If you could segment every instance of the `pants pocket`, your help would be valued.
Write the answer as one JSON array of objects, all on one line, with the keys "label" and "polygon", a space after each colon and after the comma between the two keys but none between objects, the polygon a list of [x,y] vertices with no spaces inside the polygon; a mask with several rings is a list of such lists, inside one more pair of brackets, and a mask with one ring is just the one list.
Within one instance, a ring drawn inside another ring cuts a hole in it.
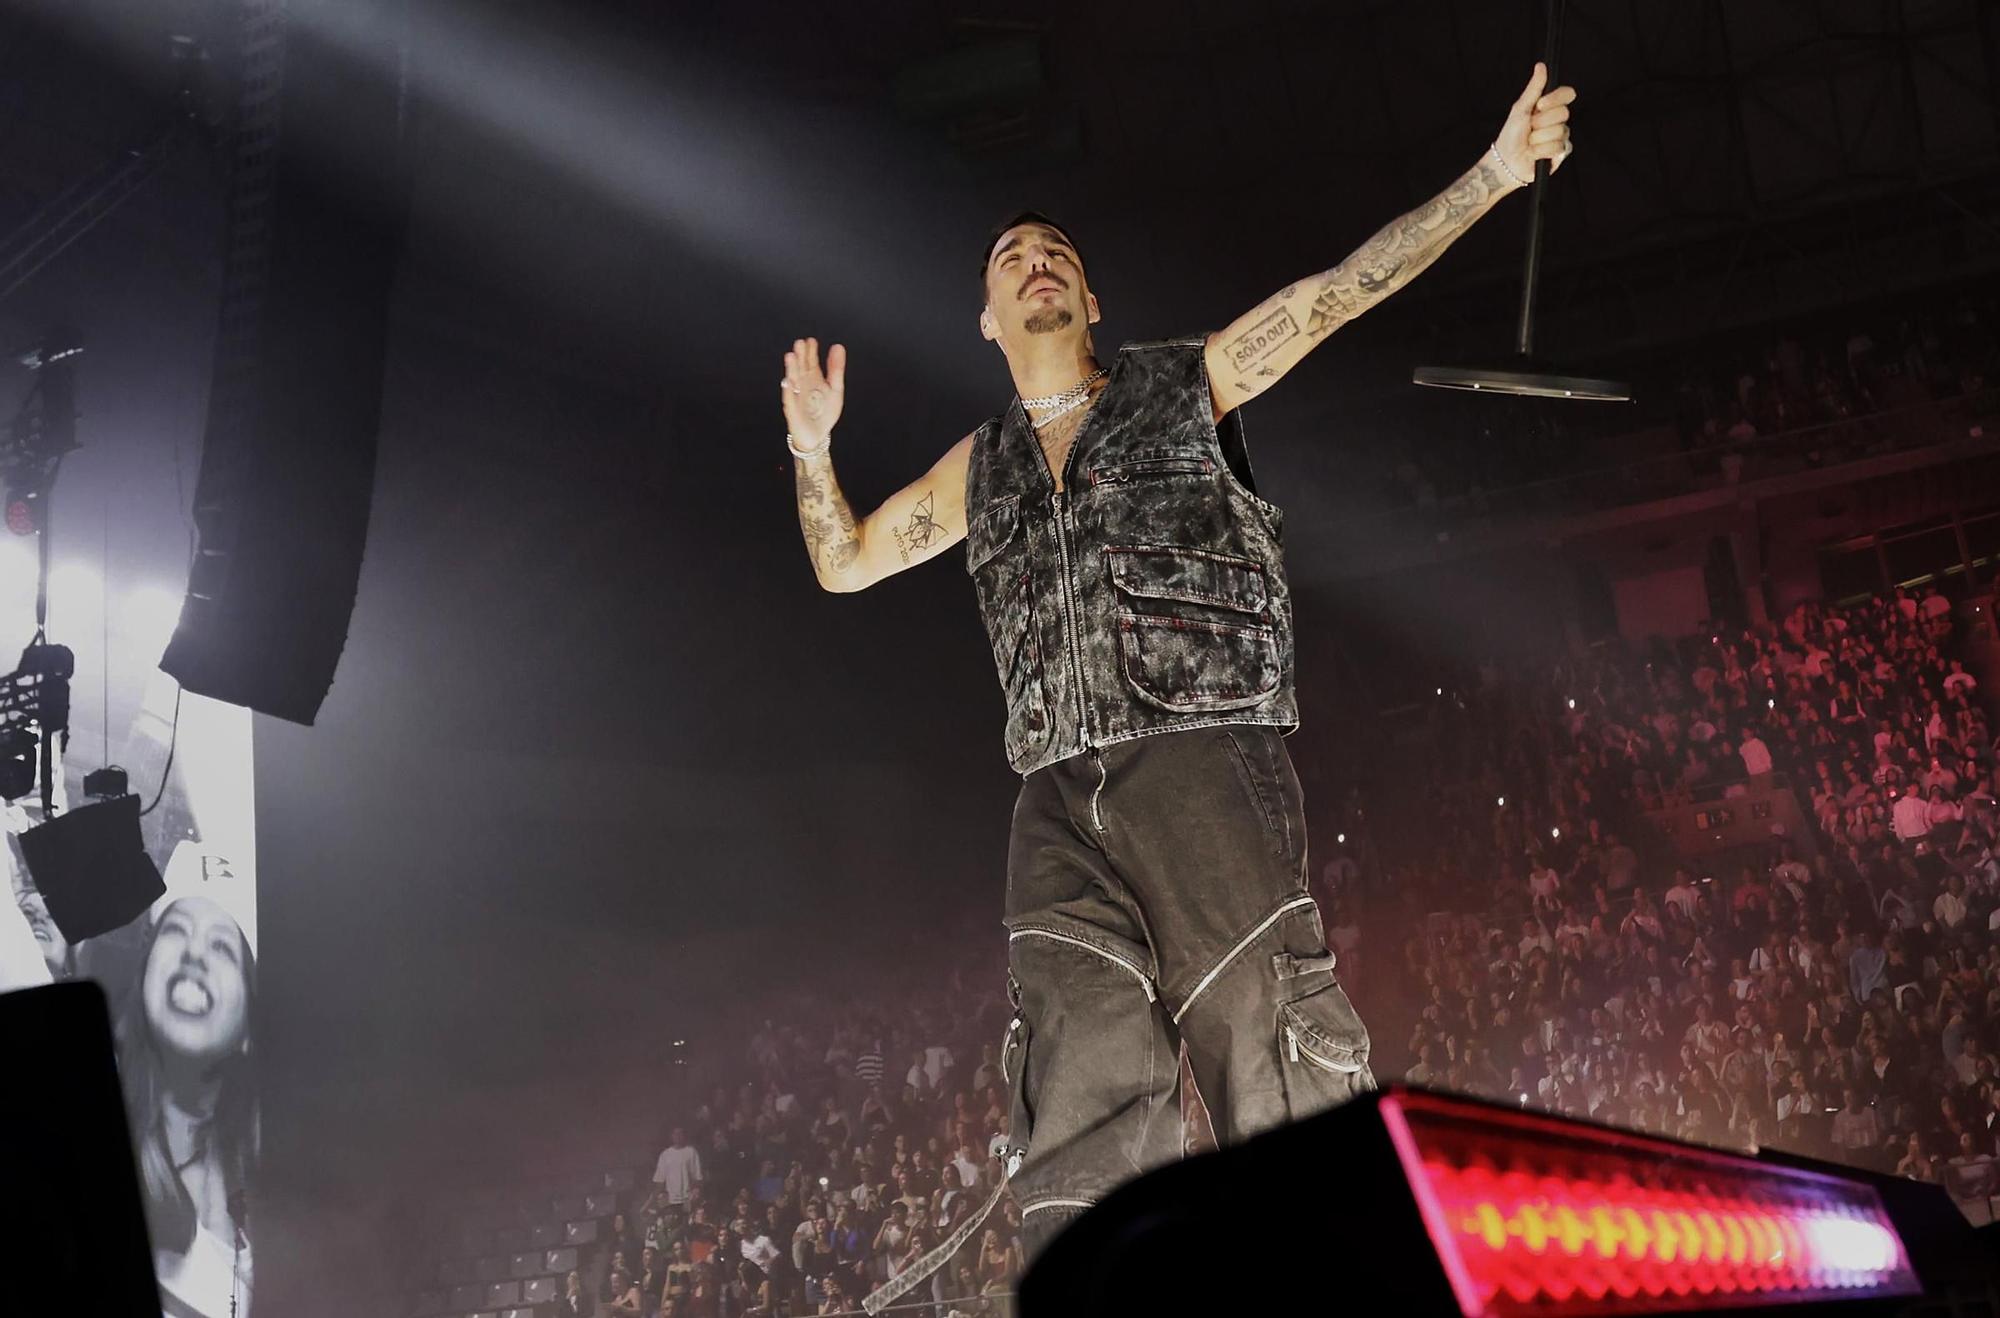
[{"label": "pants pocket", "polygon": [[1241,730],[1224,726],[1219,730],[1225,753],[1250,804],[1262,822],[1267,845],[1274,856],[1283,857],[1290,853],[1292,842],[1290,820],[1288,815],[1285,786],[1275,764],[1268,737],[1257,730]]},{"label": "pants pocket", "polygon": [[1279,1004],[1277,1044],[1290,1118],[1296,1120],[1338,1104],[1376,1087],[1368,1062],[1370,1046],[1366,1028],[1338,983],[1331,983],[1300,998]]}]

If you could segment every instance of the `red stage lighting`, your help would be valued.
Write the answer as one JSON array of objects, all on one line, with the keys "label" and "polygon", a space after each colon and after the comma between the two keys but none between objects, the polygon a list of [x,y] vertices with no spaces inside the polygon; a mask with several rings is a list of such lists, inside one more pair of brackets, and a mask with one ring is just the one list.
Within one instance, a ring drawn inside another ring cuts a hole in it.
[{"label": "red stage lighting", "polygon": [[1922,1288],[1877,1191],[1864,1182],[1539,1116],[1458,1103],[1439,1095],[1405,1091],[1383,1096],[1380,1113],[1416,1198],[1426,1229],[1465,1318],[1513,1318],[1543,1314],[1648,1314],[1725,1304],[1731,1307],[1915,1295]]},{"label": "red stage lighting", "polygon": [[1771,1315],[1774,1309],[1897,1318],[1975,1297],[1964,1311],[1988,1314],[2000,1271],[1940,1187],[1770,1152],[1754,1157],[1459,1096],[1393,1086],[1220,1151],[1159,1168],[1112,1192],[1047,1246],[1021,1280],[1022,1318],[1099,1318],[1112,1313],[1201,1318],[1241,1314],[1383,1313],[1414,1318],[1611,1318],[1672,1313]]}]

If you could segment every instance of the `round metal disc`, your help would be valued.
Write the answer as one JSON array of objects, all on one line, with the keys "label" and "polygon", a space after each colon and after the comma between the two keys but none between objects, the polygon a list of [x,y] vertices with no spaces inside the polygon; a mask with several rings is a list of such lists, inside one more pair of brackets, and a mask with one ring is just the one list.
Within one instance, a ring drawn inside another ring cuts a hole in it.
[{"label": "round metal disc", "polygon": [[1414,368],[1412,379],[1418,385],[1502,394],[1600,401],[1631,401],[1631,388],[1625,382],[1564,374],[1545,370],[1525,369],[1516,364],[1508,368],[1449,366],[1428,366]]}]

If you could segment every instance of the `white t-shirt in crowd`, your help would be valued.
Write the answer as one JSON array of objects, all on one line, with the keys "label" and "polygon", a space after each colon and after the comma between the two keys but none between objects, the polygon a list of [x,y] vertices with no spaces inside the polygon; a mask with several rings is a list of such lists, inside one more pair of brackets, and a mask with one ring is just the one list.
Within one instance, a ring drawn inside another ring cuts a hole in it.
[{"label": "white t-shirt in crowd", "polygon": [[1744,739],[1739,748],[1739,753],[1748,774],[1755,776],[1770,773],[1773,767],[1772,757],[1765,743],[1753,733]]},{"label": "white t-shirt in crowd", "polygon": [[669,1202],[676,1205],[685,1204],[692,1195],[694,1185],[702,1176],[698,1152],[692,1145],[677,1147],[669,1146],[661,1151],[652,1181],[663,1186]]},{"label": "white t-shirt in crowd", "polygon": [[741,1241],[740,1248],[742,1257],[762,1269],[768,1270],[772,1262],[781,1256],[781,1252],[767,1233],[761,1232],[754,1238]]},{"label": "white t-shirt in crowd", "polygon": [[1930,831],[1927,803],[1919,796],[1913,793],[1906,793],[1897,800],[1892,812],[1893,830],[1900,839],[1908,840],[1924,836]]},{"label": "white t-shirt in crowd", "polygon": [[1698,903],[1698,891],[1692,883],[1682,881],[1669,888],[1663,898],[1666,903],[1675,907],[1687,918],[1692,920]]}]

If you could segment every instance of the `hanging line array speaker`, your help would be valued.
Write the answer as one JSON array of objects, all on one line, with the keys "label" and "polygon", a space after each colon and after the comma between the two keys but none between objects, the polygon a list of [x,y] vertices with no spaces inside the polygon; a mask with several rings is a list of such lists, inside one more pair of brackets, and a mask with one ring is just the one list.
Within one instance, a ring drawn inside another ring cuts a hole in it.
[{"label": "hanging line array speaker", "polygon": [[388,301],[409,209],[402,0],[238,0],[241,41],[236,60],[221,316],[194,514],[199,542],[179,623],[160,666],[190,691],[301,723],[311,724],[329,688],[346,639],[367,532],[380,415]]}]

